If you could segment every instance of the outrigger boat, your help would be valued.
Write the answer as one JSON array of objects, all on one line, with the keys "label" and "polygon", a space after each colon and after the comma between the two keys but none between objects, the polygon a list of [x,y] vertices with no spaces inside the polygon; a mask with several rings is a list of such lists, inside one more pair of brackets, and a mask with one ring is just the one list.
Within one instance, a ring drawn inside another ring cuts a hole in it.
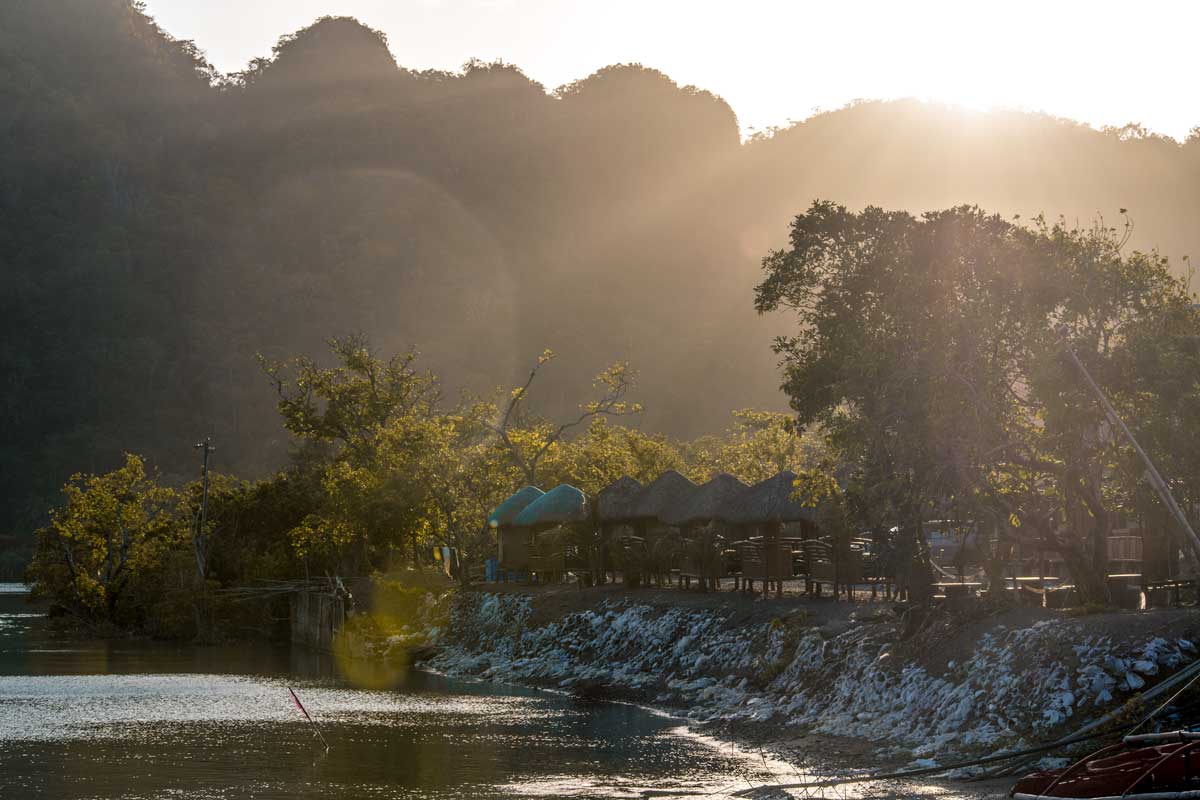
[{"label": "outrigger boat", "polygon": [[1101,749],[1061,771],[1041,771],[1030,774],[1018,781],[1009,795],[1017,800],[1050,800],[1054,798],[1079,798],[1089,800],[1200,800],[1200,731],[1180,730],[1175,732],[1152,733],[1125,736],[1121,742]]}]

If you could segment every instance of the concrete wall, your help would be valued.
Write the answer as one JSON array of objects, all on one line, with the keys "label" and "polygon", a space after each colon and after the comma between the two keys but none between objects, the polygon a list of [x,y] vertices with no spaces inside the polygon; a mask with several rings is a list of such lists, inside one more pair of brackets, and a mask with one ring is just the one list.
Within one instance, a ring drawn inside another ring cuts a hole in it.
[{"label": "concrete wall", "polygon": [[346,616],[345,601],[332,593],[307,591],[294,593],[291,598],[291,641],[323,652],[332,652],[334,637],[344,624]]},{"label": "concrete wall", "polygon": [[290,613],[290,638],[293,643],[303,645],[322,652],[332,652],[334,638],[344,625],[348,614],[369,611],[372,604],[373,586],[370,578],[355,577],[342,579],[342,588],[350,593],[350,598],[334,590],[334,585],[331,581],[326,588],[316,588],[292,594]]}]

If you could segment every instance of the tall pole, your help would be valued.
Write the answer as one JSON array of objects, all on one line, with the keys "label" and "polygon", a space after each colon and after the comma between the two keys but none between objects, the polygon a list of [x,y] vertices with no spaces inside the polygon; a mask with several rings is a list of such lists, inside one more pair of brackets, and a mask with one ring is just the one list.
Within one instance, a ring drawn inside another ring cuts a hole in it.
[{"label": "tall pole", "polygon": [[1189,523],[1185,514],[1173,497],[1167,484],[1147,455],[1071,347],[1067,344],[1065,351],[1097,398],[1110,422],[1122,432],[1145,465],[1148,481],[1184,532],[1195,556],[1200,560],[1200,539]]},{"label": "tall pole", "polygon": [[201,506],[196,535],[194,541],[198,575],[202,580],[205,576],[206,566],[206,554],[205,529],[209,489],[209,456],[215,449],[211,441],[211,437],[207,437],[204,441],[196,444],[194,448],[203,450],[202,483],[202,495]]}]

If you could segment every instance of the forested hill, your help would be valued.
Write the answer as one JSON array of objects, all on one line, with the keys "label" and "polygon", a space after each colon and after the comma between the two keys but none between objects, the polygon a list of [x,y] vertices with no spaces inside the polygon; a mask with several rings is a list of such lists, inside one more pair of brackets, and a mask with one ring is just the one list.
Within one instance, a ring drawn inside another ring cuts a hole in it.
[{"label": "forested hill", "polygon": [[1136,222],[1135,245],[1200,254],[1200,137],[1182,145],[1131,129],[1101,132],[1045,116],[957,111],[909,102],[857,104],[742,143],[734,110],[717,97],[640,66],[616,65],[556,90],[536,84],[511,65],[475,63],[456,73],[410,71],[379,34],[349,19],[326,19],[281,40],[274,52],[237,76],[217,76],[193,45],[168,38],[141,10],[121,0],[8,0],[0,5],[0,361],[0,532],[22,533],[35,524],[69,472],[112,467],[125,449],[145,453],[171,475],[194,470],[193,442],[210,432],[219,443],[218,467],[250,474],[278,463],[288,448],[254,354],[317,353],[330,335],[361,330],[386,352],[415,346],[449,386],[481,391],[514,381],[544,347],[560,353],[538,400],[550,412],[573,406],[598,368],[624,358],[640,370],[646,426],[684,436],[722,427],[732,407],[781,407],[770,339],[788,320],[756,318],[751,301],[762,255],[782,243],[788,219],[816,198],[923,210],[970,202],[1001,213],[1114,219],[1126,207]]}]

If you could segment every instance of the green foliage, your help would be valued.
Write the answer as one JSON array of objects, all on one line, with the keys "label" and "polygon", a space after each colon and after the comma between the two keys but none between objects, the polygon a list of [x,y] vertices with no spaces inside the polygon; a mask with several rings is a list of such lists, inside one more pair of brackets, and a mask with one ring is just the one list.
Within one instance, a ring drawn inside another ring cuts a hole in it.
[{"label": "green foliage", "polygon": [[[431,591],[426,587],[408,585],[402,581],[390,579],[381,575],[375,575],[372,582],[372,617],[383,630],[394,632],[399,631],[406,627],[410,629],[415,628],[421,622],[438,624],[438,619],[426,619]],[[439,613],[444,613],[444,608],[438,604]]]},{"label": "green foliage", "polygon": [[[67,488],[67,505],[52,514],[53,524],[41,533],[31,576],[40,592],[90,622],[143,631],[163,637],[210,636],[244,628],[261,630],[272,614],[269,605],[235,602],[223,589],[244,591],[260,582],[327,574],[356,575],[387,571],[408,560],[418,570],[429,565],[430,545],[448,545],[458,549],[464,579],[495,551],[495,533],[484,524],[489,512],[528,477],[524,467],[534,463],[546,486],[569,482],[592,494],[625,474],[648,484],[666,470],[752,469],[755,457],[780,458],[800,452],[780,416],[743,411],[729,441],[710,437],[703,467],[684,458],[700,449],[615,423],[637,407],[624,398],[632,386],[632,374],[624,364],[605,372],[598,381],[599,399],[584,403],[577,419],[553,426],[524,405],[532,377],[502,412],[494,403],[468,398],[452,405],[442,404],[435,376],[415,369],[412,354],[385,359],[375,355],[363,336],[330,340],[331,367],[305,356],[278,363],[262,360],[262,368],[276,391],[280,418],[297,443],[290,468],[256,484],[212,472],[205,535],[196,537],[202,488],[199,480],[171,490],[145,471],[142,460],[131,456],[123,468],[97,476],[77,476]],[[661,581],[683,552],[675,536],[658,534],[613,554],[631,582]],[[595,526],[581,522],[561,529],[562,546],[575,550],[597,572],[602,556]],[[421,593],[384,581],[380,596],[397,619],[408,615]],[[708,575],[720,559],[716,534],[692,539],[690,556]],[[514,445],[538,455],[525,461]],[[738,466],[723,464],[721,454],[738,459]],[[533,373],[552,358],[547,351]],[[776,460],[756,467],[771,471]]]},{"label": "green foliage", "polygon": [[128,454],[123,467],[103,475],[75,475],[64,488],[65,505],[52,513],[50,525],[38,532],[38,550],[28,572],[39,595],[54,599],[87,622],[125,624],[139,621],[146,608],[146,597],[137,595],[136,589],[150,574],[161,569],[169,553],[180,548],[176,493],[159,485],[154,475],[148,475],[140,458]]},{"label": "green foliage", "polygon": [[298,568],[285,539],[291,521],[304,514],[307,492],[301,475],[285,473],[255,485],[213,473],[209,493],[207,572],[202,580],[198,572],[195,535],[200,499],[200,482],[193,482],[177,490],[163,485],[138,456],[127,455],[123,467],[98,475],[75,475],[63,489],[64,503],[50,513],[51,523],[37,534],[37,548],[26,575],[38,596],[52,601],[58,609],[99,630],[135,630],[167,639],[211,635],[210,623],[218,617],[226,629],[269,625],[270,607],[227,603],[217,591],[223,586],[246,586],[258,581],[294,577]]},{"label": "green foliage", "polygon": [[0,580],[7,581],[16,581],[20,580],[28,566],[32,556],[32,551],[26,552],[25,541],[14,541],[4,549],[0,551]]},{"label": "green foliage", "polygon": [[210,433],[220,444],[219,467],[245,477],[268,477],[288,462],[287,446],[252,355],[315,352],[329,332],[361,330],[392,351],[416,341],[445,380],[481,392],[514,379],[514,356],[553,344],[563,357],[538,404],[547,419],[567,419],[591,376],[614,359],[631,359],[644,370],[645,429],[688,438],[716,428],[736,405],[772,406],[778,395],[764,341],[787,322],[756,324],[743,300],[755,282],[756,258],[800,199],[832,191],[854,206],[936,207],[968,198],[1005,213],[1034,208],[1076,219],[1125,205],[1140,217],[1139,240],[1175,254],[1200,251],[1194,220],[1200,208],[1200,136],[1181,146],[1152,137],[1100,131],[1039,115],[999,112],[982,116],[913,102],[859,103],[741,143],[735,113],[721,98],[639,65],[611,65],[558,89],[541,86],[510,64],[471,62],[459,71],[415,71],[396,64],[381,33],[348,18],[324,18],[280,39],[273,51],[238,75],[217,75],[196,43],[172,39],[138,4],[120,0],[5,0],[0,9],[0,287],[0,419],[7,433],[0,445],[0,536],[26,535],[43,524],[60,485],[81,466],[95,473],[118,467],[123,449],[143,453],[175,481],[195,472],[191,442]]},{"label": "green foliage", "polygon": [[[1171,483],[1173,493],[1180,506],[1189,512],[1192,529],[1200,529],[1200,428],[1194,423],[1200,411],[1200,306],[1175,304],[1165,312],[1130,325],[1124,337],[1124,345],[1114,353],[1113,372],[1122,377],[1122,386],[1113,399],[1126,420],[1131,420],[1139,441],[1150,453],[1160,471]],[[1140,480],[1143,466],[1130,451],[1125,451],[1119,461],[1120,469],[1117,474],[1123,481],[1136,511],[1153,524],[1168,528],[1172,525],[1160,503]]]},{"label": "green foliage", "polygon": [[742,409],[733,413],[735,424],[721,436],[705,436],[687,445],[687,459],[692,465],[692,476],[703,482],[718,472],[728,472],[748,484],[757,483],[785,470],[802,471],[815,466],[826,458],[824,439],[817,428],[802,431],[796,427],[793,415],[750,409]]},{"label": "green foliage", "polygon": [[[1122,253],[1130,232],[1101,227],[1081,230],[1039,219],[1027,227],[966,207],[915,217],[870,207],[860,213],[820,201],[793,222],[791,247],[768,255],[755,303],[761,312],[786,307],[798,313],[801,333],[775,343],[784,362],[785,386],[800,422],[826,431],[842,469],[848,507],[861,527],[874,528],[889,514],[913,535],[931,515],[994,521],[1008,536],[1038,536],[1062,553],[1085,599],[1103,602],[1107,534],[1119,510],[1130,508],[1129,486],[1113,476],[1128,447],[1112,433],[1064,348],[1070,345],[1114,397],[1125,398],[1131,417],[1149,421],[1172,415],[1168,404],[1133,389],[1143,380],[1137,356],[1122,355],[1139,341],[1139,331],[1158,330],[1170,318],[1199,331],[1187,289],[1158,254]],[[1177,362],[1175,378],[1191,384],[1184,362]]]},{"label": "green foliage", "polygon": [[652,481],[665,471],[686,469],[680,447],[662,435],[647,434],[637,429],[617,425],[602,417],[594,419],[585,431],[576,438],[564,442],[552,451],[543,468],[544,483],[549,486],[566,483],[576,486],[590,497],[623,476],[629,476],[644,484]]},{"label": "green foliage", "polygon": [[627,363],[617,363],[602,371],[593,381],[593,388],[599,392],[599,396],[580,405],[577,416],[558,425],[531,411],[528,402],[529,394],[544,365],[554,359],[554,353],[547,348],[538,358],[524,384],[511,390],[502,410],[494,415],[495,422],[484,423],[497,437],[513,466],[521,471],[529,485],[536,485],[541,481],[543,462],[554,459],[573,430],[589,422],[593,423],[640,413],[642,409],[640,404],[630,402],[625,398],[636,382],[636,374]]},{"label": "green foliage", "polygon": [[624,535],[613,536],[603,543],[598,541],[595,527],[580,525],[576,536],[578,541],[584,541],[598,553],[601,548],[606,548],[609,563],[620,572],[625,585],[630,588],[654,584],[661,586],[683,557],[688,557],[702,566],[706,574],[714,574],[710,569],[720,557],[718,538],[714,531],[709,530],[684,542],[675,529],[655,527],[643,532],[646,536]]},{"label": "green foliage", "polygon": [[[314,466],[319,475],[314,509],[288,533],[295,555],[315,570],[346,574],[362,574],[388,565],[390,554],[407,544],[415,559],[418,549],[433,539],[460,543],[468,514],[462,506],[477,498],[485,503],[493,496],[485,491],[478,496],[464,491],[463,480],[476,480],[484,462],[479,453],[469,453],[485,434],[479,417],[487,411],[475,403],[447,413],[437,409],[438,392],[435,378],[412,370],[413,353],[384,360],[375,357],[363,336],[329,340],[329,347],[338,364],[324,369],[311,358],[299,357],[284,365],[261,360],[263,369],[276,388],[283,425],[296,437],[314,446],[327,445],[331,448]],[[471,460],[471,468],[464,468],[463,458]],[[482,508],[472,506],[476,518]]]},{"label": "green foliage", "polygon": [[798,500],[804,506],[814,508],[832,499],[840,500],[844,494],[836,479],[828,467],[808,469],[798,472],[793,488],[793,498]]},{"label": "green foliage", "polygon": [[336,443],[360,460],[371,457],[380,437],[389,424],[406,417],[428,415],[437,399],[437,384],[431,375],[418,373],[410,367],[417,356],[412,352],[394,356],[385,362],[374,356],[364,336],[355,335],[328,340],[328,346],[339,366],[322,369],[311,357],[299,356],[286,363],[272,363],[259,354],[260,365],[275,387],[279,396],[278,409],[286,429],[299,439]]}]

